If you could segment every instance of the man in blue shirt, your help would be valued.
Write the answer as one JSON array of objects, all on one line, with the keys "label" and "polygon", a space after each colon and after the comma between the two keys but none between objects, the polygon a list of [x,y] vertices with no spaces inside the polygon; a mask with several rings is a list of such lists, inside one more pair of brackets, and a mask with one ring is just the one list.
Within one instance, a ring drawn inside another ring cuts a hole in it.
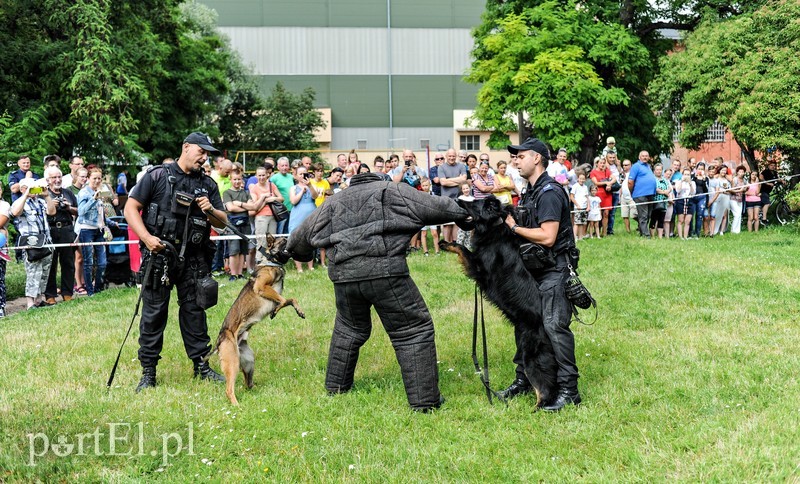
[{"label": "man in blue shirt", "polygon": [[35,181],[42,177],[30,170],[31,162],[29,155],[21,155],[17,161],[18,169],[8,174],[8,185],[11,191],[11,197],[12,203],[18,199],[21,195],[19,183],[23,178],[32,177]]},{"label": "man in blue shirt", "polygon": [[641,236],[648,238],[650,237],[648,225],[653,206],[653,202],[656,191],[656,179],[648,163],[650,156],[647,151],[641,151],[639,155],[639,161],[633,165],[628,176],[628,185],[633,199],[637,207],[637,215],[639,231]]}]

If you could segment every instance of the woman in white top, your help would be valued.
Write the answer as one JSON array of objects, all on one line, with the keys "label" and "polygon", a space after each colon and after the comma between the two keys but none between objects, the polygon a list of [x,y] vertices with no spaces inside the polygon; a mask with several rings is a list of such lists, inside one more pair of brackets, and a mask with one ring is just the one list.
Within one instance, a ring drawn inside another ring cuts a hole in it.
[{"label": "woman in white top", "polygon": [[727,214],[730,207],[730,192],[732,184],[728,174],[728,169],[724,164],[718,168],[715,186],[715,193],[711,196],[712,214],[715,220],[712,232],[712,236],[724,233],[727,223]]},{"label": "woman in white top", "polygon": [[748,182],[745,177],[746,169],[741,165],[736,168],[736,175],[732,181],[732,186],[730,198],[730,210],[733,217],[731,225],[731,233],[737,234],[741,232],[741,224],[744,211],[744,194],[747,189]]},{"label": "woman in white top", "polygon": [[696,186],[695,182],[691,180],[691,169],[687,167],[682,170],[682,178],[675,181],[675,195],[674,210],[677,215],[677,234],[681,239],[686,240],[689,238],[693,210],[690,204],[694,203],[694,196],[696,192]]}]

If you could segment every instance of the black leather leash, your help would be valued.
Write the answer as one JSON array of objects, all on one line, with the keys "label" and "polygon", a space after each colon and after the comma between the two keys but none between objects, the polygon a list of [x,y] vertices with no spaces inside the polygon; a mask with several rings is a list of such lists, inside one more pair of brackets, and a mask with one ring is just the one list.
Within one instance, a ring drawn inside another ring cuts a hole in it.
[{"label": "black leather leash", "polygon": [[[155,257],[151,254],[146,267],[142,281],[142,286],[140,289],[136,305],[134,314],[132,318],[128,329],[121,345],[119,351],[107,382],[107,390],[110,390],[112,384],[116,373],[121,356],[121,353],[132,329],[133,324],[139,314],[139,311],[143,295],[144,287],[150,276]],[[176,254],[174,246],[168,242],[162,241],[166,248],[165,250],[169,250]]]},{"label": "black leather leash", "polygon": [[[492,395],[502,402],[508,404],[505,398],[498,392],[491,389],[490,383],[488,359],[487,339],[486,337],[482,290],[481,291],[476,283],[475,290],[472,349],[472,358],[476,372],[479,376],[484,387],[490,404],[493,404]],[[479,299],[480,301],[480,314],[483,350],[483,369],[478,361],[477,351],[478,321]]]}]

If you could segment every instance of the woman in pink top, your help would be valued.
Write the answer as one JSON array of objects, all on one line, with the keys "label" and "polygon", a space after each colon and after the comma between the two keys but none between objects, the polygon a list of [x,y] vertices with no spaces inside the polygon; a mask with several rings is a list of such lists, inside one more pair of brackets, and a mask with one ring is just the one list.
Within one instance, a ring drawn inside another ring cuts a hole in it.
[{"label": "woman in pink top", "polygon": [[[250,196],[253,201],[265,200],[262,208],[254,213],[255,219],[255,234],[260,237],[257,238],[258,244],[264,245],[265,241],[263,237],[267,234],[275,234],[277,227],[277,222],[273,216],[270,203],[277,201],[282,202],[284,201],[283,197],[275,184],[269,181],[269,174],[266,167],[260,166],[256,171],[257,183],[250,186]],[[263,256],[257,253],[256,260],[260,261]]]},{"label": "woman in pink top", "polygon": [[750,181],[745,192],[745,204],[748,216],[748,231],[759,231],[759,215],[761,204],[759,176],[758,172],[754,171],[750,173],[749,181]]}]

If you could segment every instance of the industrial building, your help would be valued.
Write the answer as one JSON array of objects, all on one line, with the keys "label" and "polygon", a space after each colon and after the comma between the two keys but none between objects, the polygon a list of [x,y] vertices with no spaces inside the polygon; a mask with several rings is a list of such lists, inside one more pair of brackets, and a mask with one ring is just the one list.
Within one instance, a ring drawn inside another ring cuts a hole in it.
[{"label": "industrial building", "polygon": [[463,124],[475,106],[478,87],[464,82],[462,76],[470,66],[473,43],[471,29],[478,25],[485,6],[485,0],[202,0],[205,5],[217,10],[219,30],[230,38],[232,46],[252,68],[265,95],[280,81],[289,89],[298,92],[310,86],[316,93],[316,104],[330,124],[318,137],[323,146],[338,152],[356,149],[361,153],[385,153],[408,147],[417,151],[462,148],[472,151],[488,151],[485,142],[488,137]]}]

